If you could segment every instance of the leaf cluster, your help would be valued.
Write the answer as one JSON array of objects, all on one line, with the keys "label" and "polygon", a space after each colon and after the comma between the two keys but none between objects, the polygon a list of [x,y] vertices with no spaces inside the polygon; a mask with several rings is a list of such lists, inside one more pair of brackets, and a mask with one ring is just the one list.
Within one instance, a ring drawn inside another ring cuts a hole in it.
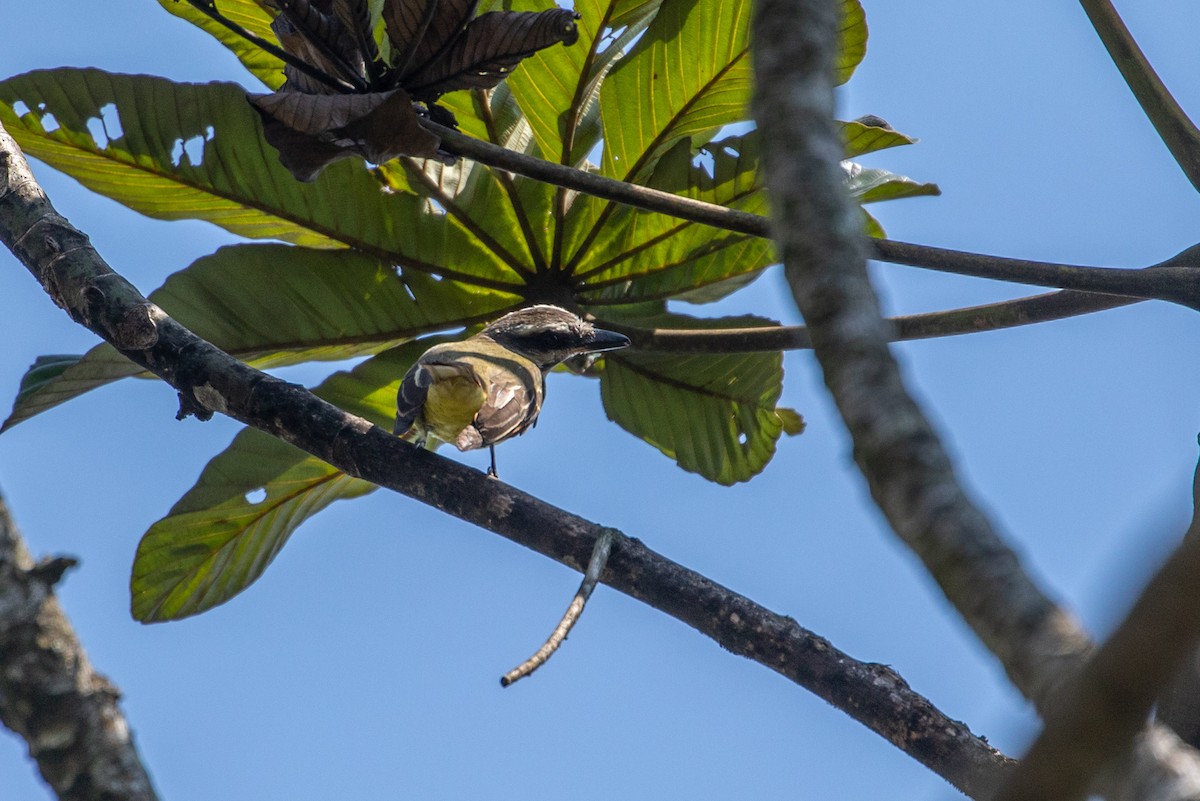
[{"label": "leaf cluster", "polygon": [[[188,84],[90,69],[40,70],[0,82],[0,119],[26,151],[139,212],[162,219],[204,219],[253,241],[222,248],[168,278],[150,299],[212,343],[259,368],[314,360],[362,359],[353,369],[335,373],[314,390],[323,397],[385,427],[393,415],[396,386],[410,364],[430,343],[429,333],[466,330],[526,303],[549,301],[594,317],[605,327],[714,332],[775,324],[757,317],[704,318],[682,313],[667,302],[709,303],[744,287],[775,260],[769,241],[611,202],[464,161],[375,150],[373,115],[398,101],[383,99],[363,115],[335,116],[331,105],[375,103],[376,95],[404,98],[396,108],[437,102],[467,134],[533,157],[744,211],[764,212],[757,133],[748,125],[750,0],[579,0],[571,13],[546,0],[515,0],[477,10],[473,2],[259,2],[258,0],[220,0],[220,23],[211,4],[161,0],[162,6],[211,33],[274,93],[247,104],[243,88],[231,84]],[[335,500],[368,493],[373,488],[254,430],[242,432],[203,472],[193,489],[143,538],[133,573],[134,616],[147,622],[195,614],[241,591],[254,581],[298,524]],[[683,358],[650,352],[612,353],[587,371],[598,380],[607,416],[682,466],[722,485],[748,480],[767,465],[781,436],[804,427],[798,413],[778,406],[783,380],[781,353],[696,354]],[[137,368],[107,344],[81,356],[43,356],[26,375],[4,429],[93,388],[137,373]],[[304,134],[299,118],[278,110],[307,103],[317,122],[306,135],[311,148],[341,147],[365,158],[338,160],[300,184],[279,161],[262,114]],[[847,184],[861,203],[938,192],[932,185],[847,163]],[[842,124],[846,158],[914,141],[874,118]],[[865,53],[867,28],[859,0],[844,0],[839,80],[846,81]],[[336,92],[292,63],[298,58],[342,85]],[[253,42],[275,36],[282,44],[279,54]],[[520,52],[525,63],[510,74],[508,56]]]}]

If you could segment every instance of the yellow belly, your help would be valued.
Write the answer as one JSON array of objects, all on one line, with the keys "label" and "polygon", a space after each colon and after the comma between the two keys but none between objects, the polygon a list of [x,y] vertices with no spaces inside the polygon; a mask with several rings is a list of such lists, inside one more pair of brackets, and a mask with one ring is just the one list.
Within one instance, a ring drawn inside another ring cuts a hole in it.
[{"label": "yellow belly", "polygon": [[429,388],[423,411],[425,427],[431,435],[442,441],[453,443],[461,431],[471,424],[486,398],[486,392],[475,381],[465,377],[459,376],[436,381]]}]

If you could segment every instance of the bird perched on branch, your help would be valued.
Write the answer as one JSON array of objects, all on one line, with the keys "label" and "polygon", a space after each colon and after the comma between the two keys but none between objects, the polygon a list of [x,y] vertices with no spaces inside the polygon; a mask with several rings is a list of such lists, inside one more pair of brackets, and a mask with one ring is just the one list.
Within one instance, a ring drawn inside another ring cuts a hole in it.
[{"label": "bird perched on branch", "polygon": [[487,446],[492,450],[489,475],[496,476],[494,445],[523,433],[535,424],[545,396],[545,375],[556,365],[573,356],[615,350],[631,344],[625,335],[596,328],[567,310],[551,305],[536,305],[506,314],[465,341],[434,345],[417,360],[402,381],[398,394],[394,433],[421,446],[430,440],[452,443],[462,452]]}]

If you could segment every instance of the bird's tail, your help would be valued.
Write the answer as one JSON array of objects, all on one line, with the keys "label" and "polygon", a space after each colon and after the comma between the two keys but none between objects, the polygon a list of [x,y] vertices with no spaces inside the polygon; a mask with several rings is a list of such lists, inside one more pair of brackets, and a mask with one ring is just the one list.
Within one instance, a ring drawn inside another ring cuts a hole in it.
[{"label": "bird's tail", "polygon": [[414,423],[405,430],[396,430],[401,427],[398,425],[394,426],[393,433],[399,438],[416,446],[425,448],[426,450],[435,451],[444,443],[436,437],[431,435],[424,427]]}]

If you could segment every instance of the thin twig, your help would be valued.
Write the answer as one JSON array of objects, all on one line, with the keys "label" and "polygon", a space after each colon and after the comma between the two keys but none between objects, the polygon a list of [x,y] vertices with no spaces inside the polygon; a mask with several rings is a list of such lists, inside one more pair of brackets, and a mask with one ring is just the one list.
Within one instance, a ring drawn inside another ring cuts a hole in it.
[{"label": "thin twig", "polygon": [[[984,332],[1057,320],[1138,303],[1143,300],[1068,291],[1061,291],[1001,302],[953,310],[887,318],[894,328],[888,341],[907,341]],[[657,329],[640,328],[596,315],[596,322],[603,327],[627,335],[637,350],[680,353],[745,353],[812,349],[812,341],[807,326],[772,326],[705,330]]]},{"label": "thin twig", "polygon": [[[82,234],[55,212],[33,176],[15,141],[0,127],[0,238],[66,312],[201,407],[196,390],[222,413],[290,443],[351,475],[389,488],[510,539],[579,570],[606,529],[497,481],[482,481],[479,471],[403,442],[382,430],[315,397],[305,388],[265,375],[215,348],[148,303],[135,288],[111,270]],[[691,626],[730,651],[773,669],[856,719],[973,798],[987,799],[1012,765],[1010,760],[924,699],[887,666],[857,661],[800,625],[656,553],[637,540],[620,536],[604,576],[605,583]],[[128,319],[145,319],[148,327],[127,332]]]},{"label": "thin twig", "polygon": [[[853,439],[855,459],[877,504],[898,536],[920,558],[949,600],[1004,667],[1013,684],[1045,714],[1053,709],[1061,683],[1082,665],[1093,645],[1080,625],[1035,583],[1017,556],[965,492],[935,430],[909,392],[888,346],[890,327],[883,319],[868,275],[859,213],[847,194],[840,165],[841,143],[833,120],[834,98],[832,82],[839,14],[836,0],[759,0],[752,25],[756,78],[753,108],[761,131],[767,188],[771,195],[777,245],[797,307],[807,322],[825,382]],[[1142,747],[1137,754],[1145,797],[1194,778],[1192,770],[1200,771],[1200,756],[1158,727],[1153,728],[1169,745],[1166,755]]]},{"label": "thin twig", "polygon": [[1080,0],[1082,6],[1109,54],[1149,120],[1185,175],[1200,192],[1200,132],[1172,95],[1155,71],[1109,0]]},{"label": "thin twig", "polygon": [[521,664],[508,672],[500,679],[501,687],[508,687],[517,681],[530,675],[547,662],[563,643],[579,619],[589,598],[599,581],[600,576],[607,564],[614,537],[613,529],[605,529],[597,539],[581,584],[578,590],[556,628],[538,651]]}]

